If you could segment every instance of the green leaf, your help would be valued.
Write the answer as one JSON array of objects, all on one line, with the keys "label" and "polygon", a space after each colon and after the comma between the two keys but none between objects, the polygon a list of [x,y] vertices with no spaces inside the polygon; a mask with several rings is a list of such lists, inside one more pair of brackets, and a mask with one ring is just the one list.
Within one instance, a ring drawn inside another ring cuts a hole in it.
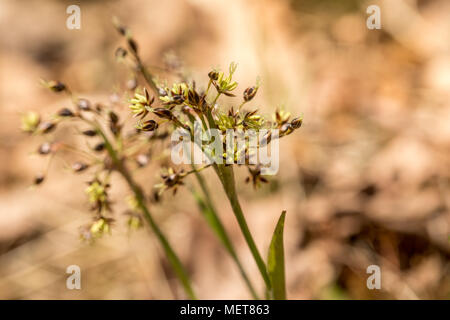
[{"label": "green leaf", "polygon": [[271,293],[271,298],[278,300],[286,300],[285,272],[284,253],[283,237],[283,233],[286,211],[283,211],[279,219],[276,227],[274,231],[269,249],[268,260],[268,271],[272,286]]}]

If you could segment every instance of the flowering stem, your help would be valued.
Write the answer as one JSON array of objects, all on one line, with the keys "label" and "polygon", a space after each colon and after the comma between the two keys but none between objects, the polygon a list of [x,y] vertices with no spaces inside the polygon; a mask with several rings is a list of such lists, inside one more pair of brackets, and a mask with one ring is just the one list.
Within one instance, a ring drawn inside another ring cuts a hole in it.
[{"label": "flowering stem", "polygon": [[195,165],[193,163],[192,166],[200,186],[204,194],[207,208],[208,215],[207,219],[217,233],[224,246],[236,264],[253,298],[258,300],[259,299],[258,295],[244,269],[242,265],[231,241],[223,225],[211,200],[210,194],[205,181],[202,175],[195,169]]},{"label": "flowering stem", "polygon": [[126,181],[133,192],[139,207],[143,213],[152,230],[156,235],[165,252],[165,253],[175,272],[182,284],[187,295],[191,299],[196,299],[196,296],[191,286],[191,283],[189,277],[180,260],[171,246],[166,237],[153,218],[145,203],[145,197],[141,188],[134,180],[122,161],[119,158],[116,151],[105,134],[97,124],[96,129],[98,133],[103,139],[105,143],[105,146],[115,166],[115,168],[122,176]]},{"label": "flowering stem", "polygon": [[215,165],[214,167],[224,188],[226,194],[229,200],[238,223],[241,230],[252,254],[265,283],[268,290],[270,290],[271,286],[270,280],[267,271],[266,266],[258,250],[254,240],[251,234],[237,196],[235,185],[234,175],[233,170],[231,166],[219,165]]}]

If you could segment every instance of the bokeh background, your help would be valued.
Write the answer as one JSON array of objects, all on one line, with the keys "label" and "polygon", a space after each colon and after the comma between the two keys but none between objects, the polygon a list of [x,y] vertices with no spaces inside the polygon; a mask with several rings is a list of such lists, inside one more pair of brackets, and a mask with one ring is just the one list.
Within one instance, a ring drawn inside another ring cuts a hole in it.
[{"label": "bokeh background", "polygon": [[[266,255],[271,235],[281,210],[287,209],[285,236],[287,284],[290,299],[450,299],[450,171],[450,2],[446,0],[359,1],[311,0],[177,0],[85,1],[1,0],[0,8],[0,299],[171,299],[184,297],[157,243],[148,229],[129,233],[122,218],[127,188],[117,180],[111,191],[117,218],[112,234],[91,245],[79,241],[79,226],[91,220],[84,189],[87,176],[74,176],[56,159],[43,186],[30,188],[34,176],[46,167],[47,161],[34,154],[40,140],[20,133],[20,113],[32,109],[46,116],[71,103],[68,99],[48,92],[39,85],[39,78],[62,80],[78,93],[94,101],[109,103],[112,93],[124,101],[127,93],[123,94],[130,72],[114,60],[114,51],[123,42],[112,26],[111,17],[116,16],[133,31],[145,63],[157,71],[167,56],[177,54],[182,64],[184,73],[204,86],[208,71],[214,67],[226,68],[231,61],[237,61],[238,95],[260,75],[263,85],[252,104],[267,113],[281,105],[294,114],[304,113],[304,126],[281,142],[279,175],[270,178],[270,183],[255,191],[244,183],[246,170],[239,169],[237,180],[243,208],[261,252]],[[188,191],[182,187],[174,198],[168,194],[152,209],[191,274],[200,299],[234,299],[250,297],[233,263],[205,223]],[[214,200],[252,279],[261,288],[262,282],[216,177],[207,173]],[[66,266],[78,264],[82,272],[82,290],[66,290]],[[382,30],[366,29],[366,9],[371,3],[381,6]],[[372,264],[380,265],[382,274],[382,290],[368,290],[366,268]],[[77,3],[81,8],[81,30],[66,29],[66,7]],[[157,170],[150,169],[139,175],[139,181],[148,187],[157,181]],[[59,133],[60,139],[70,139],[74,132],[67,129]]]}]

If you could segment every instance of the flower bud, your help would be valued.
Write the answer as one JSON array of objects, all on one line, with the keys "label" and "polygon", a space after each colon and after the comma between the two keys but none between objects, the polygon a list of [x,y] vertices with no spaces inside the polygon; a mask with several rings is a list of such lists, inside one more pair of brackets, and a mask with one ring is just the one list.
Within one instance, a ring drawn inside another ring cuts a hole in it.
[{"label": "flower bud", "polygon": [[157,108],[153,110],[153,112],[154,114],[161,118],[165,118],[166,119],[171,120],[173,119],[173,115],[171,111],[167,109],[163,108]]},{"label": "flower bud", "polygon": [[173,95],[172,97],[172,101],[173,103],[179,105],[177,104],[182,104],[184,101],[185,100],[183,96],[176,94],[178,95]]},{"label": "flower bud", "polygon": [[45,177],[43,174],[38,174],[34,179],[34,185],[38,185],[42,183],[44,181]]},{"label": "flower bud", "polygon": [[247,102],[253,99],[256,94],[258,90],[259,89],[253,86],[254,87],[250,87],[245,90],[243,96],[245,101]]},{"label": "flower bud", "polygon": [[58,112],[58,116],[63,117],[73,117],[74,115],[74,114],[71,110],[67,108],[64,108],[59,111]]},{"label": "flower bud", "polygon": [[301,127],[303,119],[301,118],[303,117],[298,117],[296,118],[291,121],[291,125],[293,129],[297,129]]},{"label": "flower bud", "polygon": [[56,128],[56,124],[52,122],[48,121],[44,122],[43,122],[39,125],[38,130],[39,130],[44,134],[50,133],[52,131]]},{"label": "flower bud", "polygon": [[61,92],[65,90],[66,90],[66,85],[59,81],[52,81],[54,80],[47,82],[47,87],[54,92]]},{"label": "flower bud", "polygon": [[134,53],[137,53],[138,49],[137,43],[131,38],[130,37],[127,41],[130,48]]},{"label": "flower bud", "polygon": [[158,123],[157,123],[153,120],[148,120],[143,123],[141,130],[146,131],[153,131],[157,129],[158,127]]},{"label": "flower bud", "polygon": [[105,149],[105,145],[102,141],[101,143],[98,143],[94,148],[95,151],[99,152],[104,150]]},{"label": "flower bud", "polygon": [[81,133],[84,135],[90,137],[96,136],[97,134],[98,133],[94,130],[86,130]]},{"label": "flower bud", "polygon": [[82,162],[76,162],[72,164],[72,170],[75,172],[81,172],[85,170],[89,167],[88,165]]},{"label": "flower bud", "polygon": [[200,97],[198,93],[194,89],[190,89],[188,93],[188,97],[190,104],[194,105],[198,105],[200,101]]},{"label": "flower bud", "polygon": [[91,109],[90,102],[86,99],[79,99],[77,103],[77,107],[82,111],[90,111]]},{"label": "flower bud", "polygon": [[115,124],[117,124],[119,120],[119,118],[117,114],[115,112],[111,111],[110,111],[108,115],[111,122]]},{"label": "flower bud", "polygon": [[212,71],[208,73],[209,78],[214,81],[218,80],[219,74],[217,71]]}]

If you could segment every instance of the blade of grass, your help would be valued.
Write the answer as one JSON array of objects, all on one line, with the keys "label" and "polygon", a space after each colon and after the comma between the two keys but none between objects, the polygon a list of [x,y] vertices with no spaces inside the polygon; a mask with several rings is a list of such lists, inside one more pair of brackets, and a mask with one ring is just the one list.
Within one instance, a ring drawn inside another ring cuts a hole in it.
[{"label": "blade of grass", "polygon": [[281,214],[273,234],[271,242],[269,249],[267,267],[272,286],[270,297],[276,300],[286,300],[285,272],[284,253],[283,237],[284,238],[283,234],[286,211],[283,211]]}]

